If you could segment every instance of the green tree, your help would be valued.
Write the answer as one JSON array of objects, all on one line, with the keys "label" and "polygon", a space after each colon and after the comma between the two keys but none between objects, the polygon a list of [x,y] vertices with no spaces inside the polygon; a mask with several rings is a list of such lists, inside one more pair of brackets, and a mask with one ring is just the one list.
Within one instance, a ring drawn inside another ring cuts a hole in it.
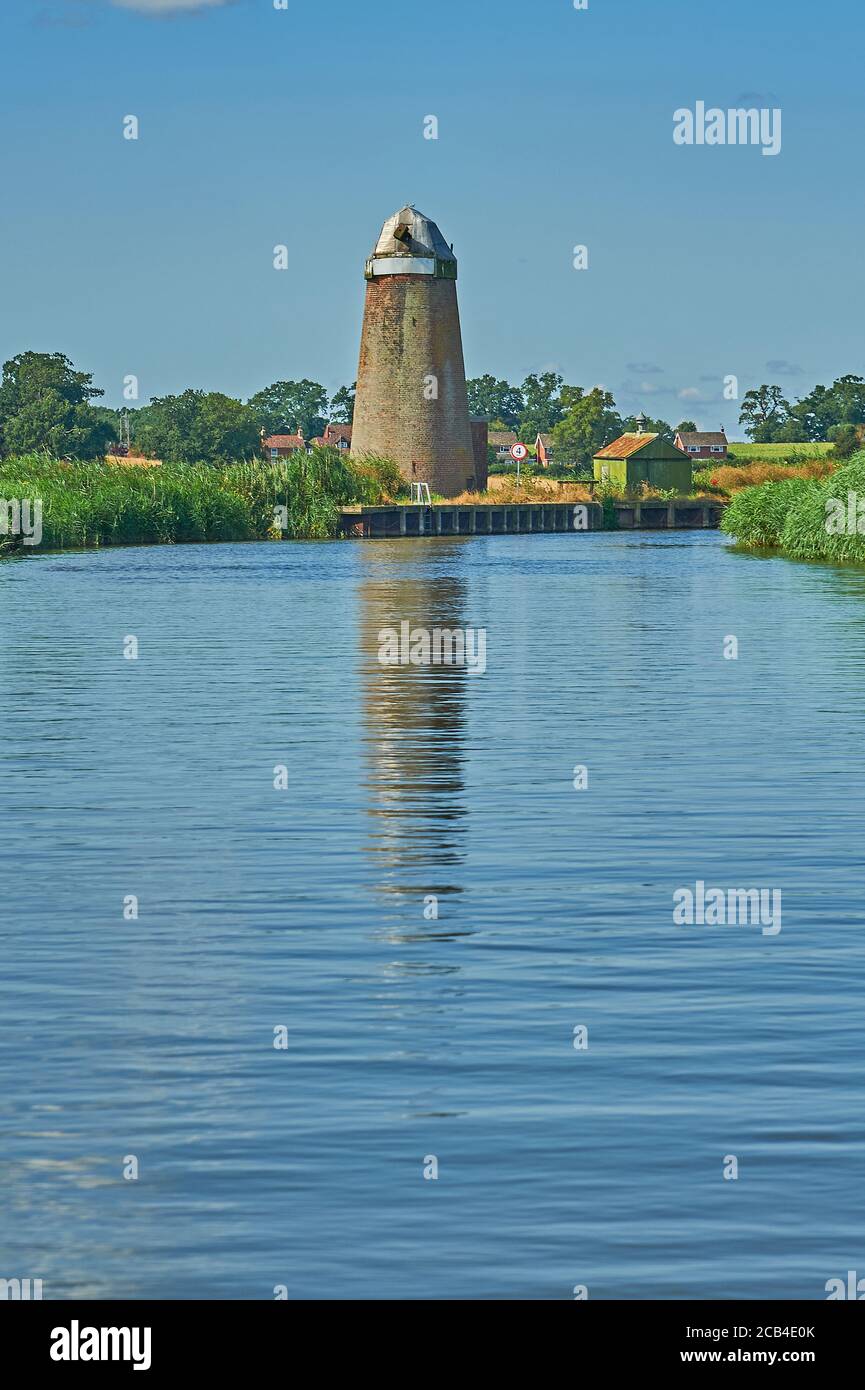
[{"label": "green tree", "polygon": [[519,432],[524,442],[534,444],[538,433],[549,433],[561,420],[564,414],[561,402],[561,391],[564,380],[557,372],[547,372],[540,374],[529,374],[519,388],[524,404],[519,423]]},{"label": "green tree", "polygon": [[797,401],[791,409],[791,414],[798,427],[797,440],[828,440],[830,431],[834,426],[846,424],[855,425],[865,423],[865,380],[860,376],[849,374],[836,379],[830,388],[819,385],[807,396]]},{"label": "green tree", "polygon": [[329,417],[331,422],[350,425],[352,423],[355,404],[357,382],[354,382],[351,387],[343,386],[339,388],[331,400],[329,408]]},{"label": "green tree", "polygon": [[133,437],[137,446],[144,454],[171,462],[224,464],[232,460],[254,457],[260,446],[258,416],[248,405],[220,393],[189,389],[180,395],[152,399],[148,406],[138,410],[133,418]]},{"label": "green tree", "polygon": [[748,390],[743,399],[739,422],[746,425],[746,433],[755,442],[764,443],[771,442],[775,439],[777,431],[785,424],[791,408],[779,386],[763,384],[757,389]]},{"label": "green tree", "polygon": [[563,386],[560,397],[565,417],[553,428],[552,435],[558,458],[563,462],[570,461],[577,463],[584,471],[588,471],[595,453],[622,433],[622,421],[616,409],[613,395],[597,386],[587,393],[580,387]]},{"label": "green tree", "polygon": [[686,420],[680,422],[675,428],[674,434],[681,432],[694,432],[697,430],[697,426],[694,421]]},{"label": "green tree", "polygon": [[116,435],[116,429],[107,419],[103,409],[93,407],[89,402],[105,393],[92,385],[92,374],[77,372],[65,354],[27,351],[4,363],[0,391],[0,452],[6,455],[33,452],[46,452],[58,457],[67,456],[85,460],[104,456],[109,443]]},{"label": "green tree", "polygon": [[511,386],[506,380],[496,380],[491,374],[477,378],[469,379],[466,384],[470,416],[487,418],[491,421],[501,421],[504,428],[515,430],[525,405],[518,387]]},{"label": "green tree", "polygon": [[302,432],[307,439],[321,435],[325,426],[328,403],[327,393],[320,384],[307,379],[299,381],[282,381],[276,382],[250,397],[247,404],[255,414],[259,427],[264,429],[266,434]]}]

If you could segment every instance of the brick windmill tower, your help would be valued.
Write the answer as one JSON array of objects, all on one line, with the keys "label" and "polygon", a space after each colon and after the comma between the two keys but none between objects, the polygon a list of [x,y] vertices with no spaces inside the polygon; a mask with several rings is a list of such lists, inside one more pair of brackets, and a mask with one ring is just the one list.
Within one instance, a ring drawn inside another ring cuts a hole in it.
[{"label": "brick windmill tower", "polygon": [[457,261],[436,225],[412,206],[405,206],[386,221],[364,271],[367,284],[352,435],[352,454],[386,456],[397,462],[407,481],[428,483],[431,492],[453,497],[474,484],[476,473],[468,408],[456,289]]}]

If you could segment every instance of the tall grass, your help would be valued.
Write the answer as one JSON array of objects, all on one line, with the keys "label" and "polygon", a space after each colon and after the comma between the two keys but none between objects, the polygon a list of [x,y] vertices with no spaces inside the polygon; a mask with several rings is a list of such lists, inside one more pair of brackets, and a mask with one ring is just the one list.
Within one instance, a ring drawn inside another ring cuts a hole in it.
[{"label": "tall grass", "polygon": [[759,460],[739,466],[722,465],[710,466],[694,473],[694,487],[719,495],[730,495],[742,489],[768,482],[776,482],[791,478],[820,478],[828,476],[837,466],[834,460],[824,457],[812,457],[797,464],[786,464]]},{"label": "tall grass", "polygon": [[837,498],[847,505],[848,493],[853,492],[865,502],[865,451],[860,451],[828,477],[815,479],[801,476],[746,489],[735,494],[722,520],[722,529],[736,538],[741,544],[755,548],[774,548],[796,558],[865,563],[865,535],[831,534],[827,527],[827,501]]},{"label": "tall grass", "polygon": [[[320,448],[312,455],[300,454],[275,462],[236,463],[220,468],[204,464],[165,464],[157,468],[138,468],[116,463],[74,463],[33,455],[0,461],[0,499],[42,499],[43,550],[110,545],[249,540],[276,537],[323,539],[337,535],[340,508],[355,502],[390,501],[402,483],[397,468],[386,460],[369,459],[355,465],[333,449]],[[284,531],[277,523],[286,518]]]}]

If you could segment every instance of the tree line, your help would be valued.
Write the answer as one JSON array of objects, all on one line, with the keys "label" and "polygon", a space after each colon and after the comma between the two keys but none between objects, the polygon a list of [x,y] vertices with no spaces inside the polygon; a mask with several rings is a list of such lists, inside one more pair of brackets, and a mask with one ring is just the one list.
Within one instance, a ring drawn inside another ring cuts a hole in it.
[{"label": "tree line", "polygon": [[[135,452],[172,462],[206,462],[217,464],[251,458],[260,453],[261,433],[301,433],[308,439],[321,435],[327,423],[351,423],[354,405],[354,387],[342,386],[331,399],[320,384],[307,380],[276,382],[243,401],[218,392],[189,389],[180,394],[152,398],[145,407],[128,407],[131,435]],[[121,437],[121,411],[97,404],[104,392],[93,385],[92,374],[78,371],[63,353],[40,353],[29,351],[4,362],[0,387],[0,457],[34,453],[85,460],[103,457]]]},{"label": "tree line", "polygon": [[[352,423],[356,385],[341,387],[331,399],[321,384],[307,379],[276,382],[242,401],[219,392],[189,389],[179,394],[152,398],[146,406],[128,408],[135,450],[167,461],[220,463],[257,456],[261,433],[301,433],[308,439],[321,435],[327,423]],[[120,437],[121,412],[97,403],[105,393],[93,385],[92,374],[78,371],[65,354],[28,351],[4,362],[0,384],[0,457],[42,451],[57,457],[88,459],[102,457]],[[551,435],[558,459],[585,468],[597,451],[624,431],[636,429],[635,417],[621,415],[609,390],[568,385],[557,372],[529,374],[519,387],[488,374],[466,382],[470,414],[489,418],[491,429],[512,430],[531,446],[539,433]],[[763,385],[745,393],[739,418],[754,443],[834,441],[838,453],[853,451],[865,432],[865,378],[847,374],[791,403],[777,385]],[[661,419],[646,419],[645,428],[672,441],[677,430],[694,430],[694,422],[686,419],[674,426]]]}]

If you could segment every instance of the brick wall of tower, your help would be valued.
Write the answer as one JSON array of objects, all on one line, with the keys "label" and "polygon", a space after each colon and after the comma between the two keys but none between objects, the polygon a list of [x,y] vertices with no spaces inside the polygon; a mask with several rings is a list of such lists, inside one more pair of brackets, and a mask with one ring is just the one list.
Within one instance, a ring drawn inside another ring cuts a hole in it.
[{"label": "brick wall of tower", "polygon": [[463,491],[477,475],[471,438],[455,281],[426,276],[395,275],[375,277],[367,281],[352,437],[352,455],[382,455],[396,461],[407,481],[427,481],[433,493],[451,497]]}]

